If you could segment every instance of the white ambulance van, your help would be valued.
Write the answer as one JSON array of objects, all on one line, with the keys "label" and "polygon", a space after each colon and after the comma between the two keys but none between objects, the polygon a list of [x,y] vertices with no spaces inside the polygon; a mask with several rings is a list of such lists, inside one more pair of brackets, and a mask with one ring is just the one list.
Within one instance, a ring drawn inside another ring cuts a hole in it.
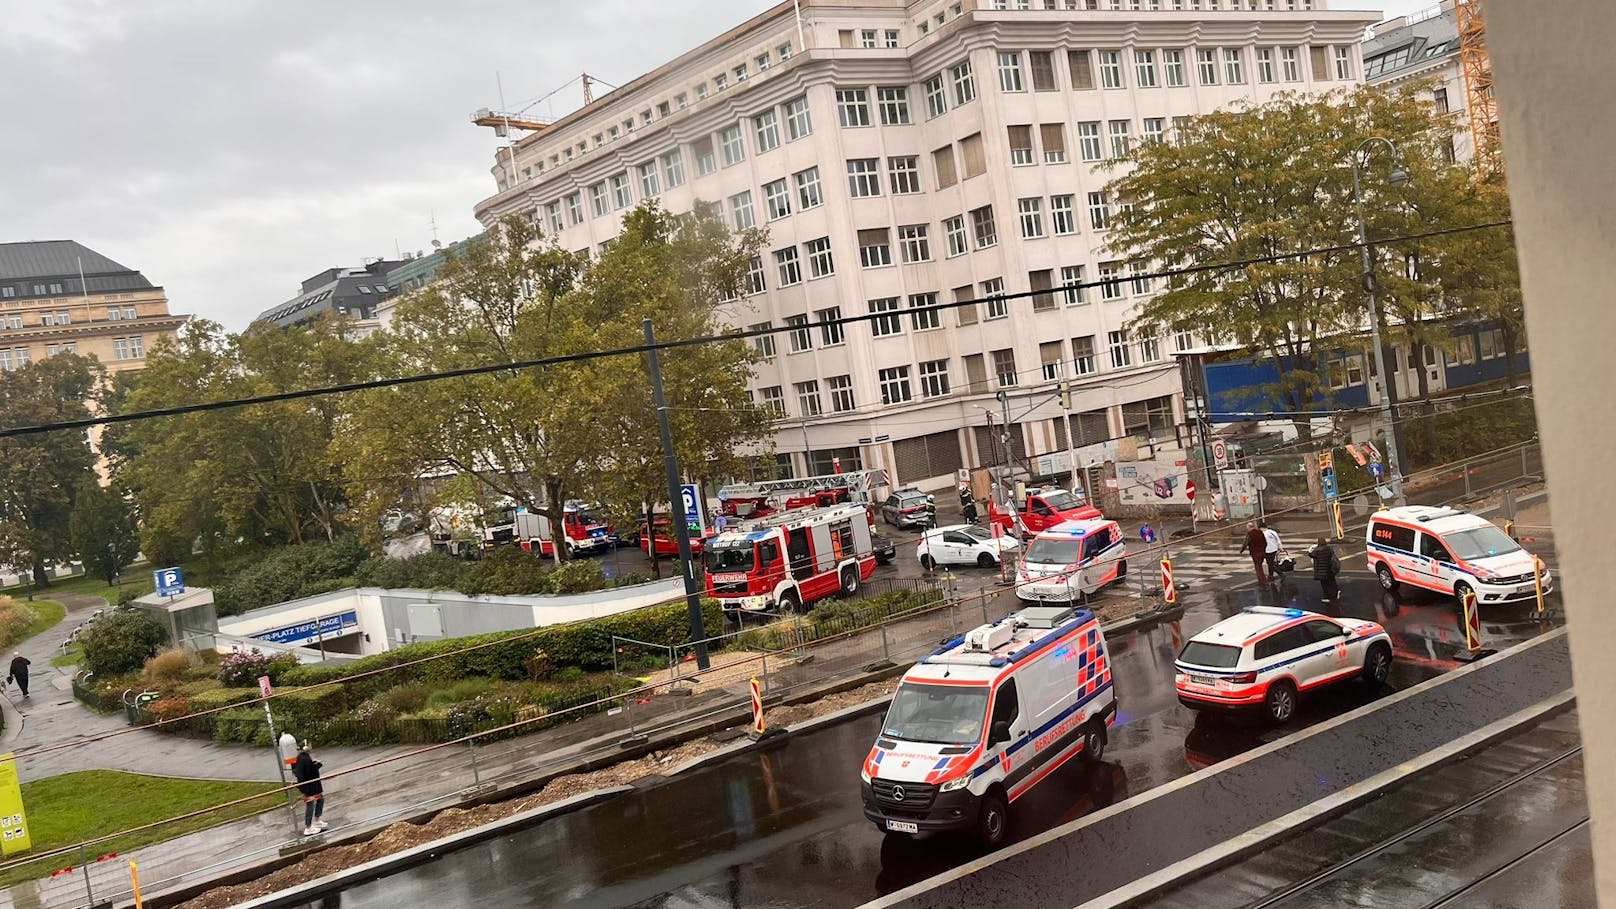
[{"label": "white ambulance van", "polygon": [[[1537,559],[1494,524],[1480,516],[1449,507],[1412,505],[1381,510],[1372,516],[1366,532],[1366,561],[1385,591],[1397,593],[1400,583],[1462,598],[1472,591],[1481,605],[1535,600],[1538,588]],[[1553,592],[1553,574],[1545,568],[1540,577],[1544,593]]]},{"label": "white ambulance van", "polygon": [[864,814],[883,831],[900,834],[972,829],[987,847],[1003,845],[1009,832],[1009,805],[1078,753],[1097,763],[1102,758],[1117,708],[1105,638],[1093,612],[1067,607],[1030,607],[948,641],[909,670],[902,679],[880,733],[861,771]]},{"label": "white ambulance van", "polygon": [[1108,585],[1125,581],[1127,569],[1127,547],[1120,527],[1115,520],[1100,518],[1065,521],[1039,532],[1028,546],[1018,567],[1016,593],[1022,602],[1053,603],[1079,602]]}]

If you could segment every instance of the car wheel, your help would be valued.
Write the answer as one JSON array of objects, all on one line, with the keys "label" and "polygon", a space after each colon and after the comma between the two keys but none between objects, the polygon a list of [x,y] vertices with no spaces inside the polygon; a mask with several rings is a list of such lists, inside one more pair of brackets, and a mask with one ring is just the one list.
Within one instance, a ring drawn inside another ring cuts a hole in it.
[{"label": "car wheel", "polygon": [[857,593],[860,583],[859,572],[855,569],[850,567],[842,569],[840,580],[840,592],[843,598],[851,598]]},{"label": "car wheel", "polygon": [[1454,596],[1462,608],[1465,597],[1467,593],[1473,594],[1473,590],[1469,584],[1464,582],[1459,582],[1455,584],[1454,592]]},{"label": "car wheel", "polygon": [[991,849],[996,849],[1008,839],[1009,825],[1008,804],[1002,794],[996,788],[983,797],[979,810],[977,829],[977,839],[985,846]]},{"label": "car wheel", "polygon": [[1108,741],[1108,731],[1103,722],[1093,721],[1084,736],[1084,751],[1085,759],[1092,763],[1102,762]]},{"label": "car wheel", "polygon": [[781,595],[779,603],[780,612],[784,614],[794,614],[801,610],[801,601],[799,595],[793,590],[789,590]]},{"label": "car wheel", "polygon": [[1127,575],[1127,561],[1125,559],[1119,561],[1118,566],[1118,570],[1116,579],[1116,583],[1120,584],[1125,582]]},{"label": "car wheel", "polygon": [[1396,593],[1398,589],[1398,583],[1388,566],[1383,562],[1377,564],[1376,569],[1377,580],[1383,590],[1392,593]]},{"label": "car wheel", "polygon": [[986,569],[991,569],[997,567],[998,562],[990,553],[980,553],[976,561],[978,567]]},{"label": "car wheel", "polygon": [[1277,723],[1285,723],[1294,716],[1297,702],[1297,691],[1294,685],[1287,681],[1279,681],[1270,685],[1264,700],[1264,706],[1270,719]]},{"label": "car wheel", "polygon": [[1362,677],[1365,682],[1374,686],[1379,686],[1385,684],[1389,676],[1393,658],[1390,648],[1383,643],[1377,643],[1371,646],[1366,656]]},{"label": "car wheel", "polygon": [[922,554],[919,559],[921,565],[924,570],[930,571],[935,567],[936,563],[934,559],[928,554]]}]

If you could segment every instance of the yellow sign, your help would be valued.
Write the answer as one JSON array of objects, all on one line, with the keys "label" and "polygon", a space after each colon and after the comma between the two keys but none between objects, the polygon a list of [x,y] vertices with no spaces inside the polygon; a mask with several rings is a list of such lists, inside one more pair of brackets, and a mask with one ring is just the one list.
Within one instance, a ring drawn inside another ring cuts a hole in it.
[{"label": "yellow sign", "polygon": [[0,755],[0,838],[0,849],[5,857],[32,849],[31,837],[26,819],[19,779],[13,753]]}]

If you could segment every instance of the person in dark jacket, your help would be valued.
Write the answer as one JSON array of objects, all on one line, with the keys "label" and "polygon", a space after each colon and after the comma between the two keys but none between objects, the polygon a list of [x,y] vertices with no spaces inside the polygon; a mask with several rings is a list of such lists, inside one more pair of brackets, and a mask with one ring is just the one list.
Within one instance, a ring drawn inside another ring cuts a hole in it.
[{"label": "person in dark jacket", "polygon": [[1248,522],[1245,540],[1241,547],[1240,552],[1249,552],[1260,585],[1265,587],[1270,583],[1265,570],[1267,553],[1267,541],[1263,530],[1254,522]]},{"label": "person in dark jacket", "polygon": [[320,778],[321,763],[311,756],[311,743],[305,739],[292,768],[293,775],[304,798],[305,810],[305,828],[303,832],[305,836],[314,836],[326,829],[328,825],[322,820],[323,808],[323,788]]},{"label": "person in dark jacket", "polygon": [[962,509],[962,514],[967,523],[976,524],[978,520],[978,508],[968,485],[960,485],[959,493]]},{"label": "person in dark jacket", "polygon": [[14,651],[14,655],[9,668],[7,683],[15,682],[20,689],[22,697],[27,698],[29,694],[29,671],[30,661],[21,655],[20,651]]},{"label": "person in dark jacket", "polygon": [[1309,552],[1313,565],[1313,577],[1320,582],[1323,592],[1323,602],[1333,602],[1339,598],[1337,579],[1341,569],[1341,564],[1337,554],[1326,538],[1321,537]]}]

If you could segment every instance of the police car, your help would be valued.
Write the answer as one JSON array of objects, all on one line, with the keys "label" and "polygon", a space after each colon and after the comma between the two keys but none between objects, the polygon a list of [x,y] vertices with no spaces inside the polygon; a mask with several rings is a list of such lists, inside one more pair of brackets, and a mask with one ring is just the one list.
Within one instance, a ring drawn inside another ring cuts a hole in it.
[{"label": "police car", "polygon": [[1375,685],[1386,682],[1394,655],[1389,635],[1379,623],[1347,618],[1335,618],[1302,610],[1273,607],[1248,607],[1240,614],[1220,622],[1191,638],[1176,660],[1175,684],[1180,702],[1194,710],[1261,709],[1274,722],[1287,722],[1294,714],[1299,696],[1330,683],[1358,678]]}]

